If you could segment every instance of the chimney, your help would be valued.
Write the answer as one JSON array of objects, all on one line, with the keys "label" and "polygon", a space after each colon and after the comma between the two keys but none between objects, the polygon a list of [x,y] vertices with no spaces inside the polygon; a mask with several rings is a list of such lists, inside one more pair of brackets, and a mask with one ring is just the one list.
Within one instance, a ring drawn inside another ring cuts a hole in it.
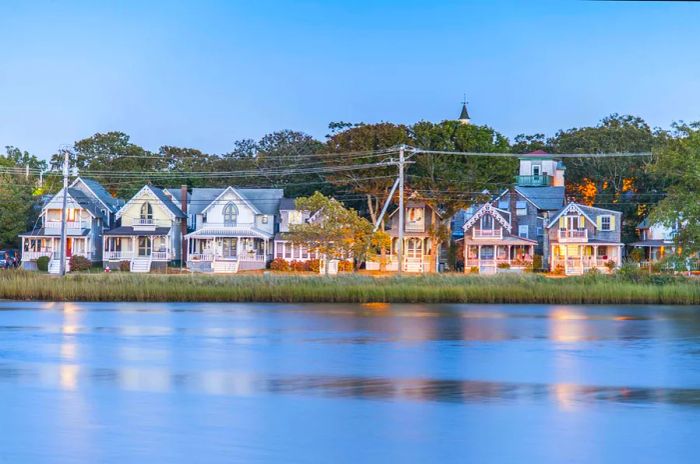
[{"label": "chimney", "polygon": [[518,198],[517,193],[514,189],[510,189],[509,194],[509,208],[511,219],[511,228],[512,226],[511,235],[519,236],[518,225],[519,227],[517,212],[517,202]]},{"label": "chimney", "polygon": [[187,202],[187,184],[181,186],[181,209],[185,216],[181,222],[181,236],[182,234],[181,245],[182,249],[181,256],[182,265],[185,266],[187,259],[188,244],[184,237],[187,233],[187,219],[188,215]]}]

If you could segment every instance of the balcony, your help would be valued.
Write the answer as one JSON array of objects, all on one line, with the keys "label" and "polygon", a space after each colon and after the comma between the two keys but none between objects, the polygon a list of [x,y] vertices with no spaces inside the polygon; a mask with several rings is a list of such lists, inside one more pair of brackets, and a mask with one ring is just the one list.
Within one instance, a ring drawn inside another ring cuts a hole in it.
[{"label": "balcony", "polygon": [[472,235],[473,239],[502,239],[503,234],[501,227],[496,229],[472,229],[473,233]]},{"label": "balcony", "polygon": [[410,221],[406,221],[405,227],[405,231],[408,232],[416,232],[421,233],[425,232],[425,223],[422,221],[416,221],[414,222]]},{"label": "balcony", "polygon": [[[86,221],[66,221],[66,232],[74,231],[72,232],[79,231],[85,229],[90,228],[90,222]],[[54,235],[52,234],[60,235],[62,222],[60,221],[47,221],[43,224],[47,234]]]},{"label": "balcony", "polygon": [[573,243],[580,242],[588,242],[588,229],[559,229],[558,236],[559,242],[569,242]]},{"label": "balcony", "polygon": [[156,219],[150,218],[132,218],[132,225],[134,229],[141,230],[155,230],[158,224]]},{"label": "balcony", "polygon": [[552,182],[552,177],[548,175],[545,174],[541,175],[526,175],[524,176],[520,175],[516,176],[516,185],[523,187],[544,187],[551,186]]}]

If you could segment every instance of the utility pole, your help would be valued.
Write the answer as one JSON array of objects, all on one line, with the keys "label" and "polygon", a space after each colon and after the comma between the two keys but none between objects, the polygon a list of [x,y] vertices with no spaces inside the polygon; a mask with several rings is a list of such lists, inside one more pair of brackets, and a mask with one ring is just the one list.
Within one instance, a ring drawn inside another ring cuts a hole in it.
[{"label": "utility pole", "polygon": [[404,183],[405,145],[401,144],[399,151],[399,220],[398,243],[397,253],[398,257],[398,275],[402,273],[403,262],[404,220]]},{"label": "utility pole", "polygon": [[63,179],[63,192],[62,207],[61,230],[60,253],[60,275],[65,277],[66,269],[66,234],[67,202],[67,193],[69,169],[69,157],[68,150],[64,150]]}]

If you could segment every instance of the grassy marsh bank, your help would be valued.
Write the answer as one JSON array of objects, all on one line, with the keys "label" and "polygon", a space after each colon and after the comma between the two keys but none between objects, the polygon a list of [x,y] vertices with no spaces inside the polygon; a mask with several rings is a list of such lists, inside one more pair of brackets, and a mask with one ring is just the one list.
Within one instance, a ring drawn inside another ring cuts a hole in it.
[{"label": "grassy marsh bank", "polygon": [[700,281],[681,278],[656,279],[652,276],[632,279],[618,276],[586,276],[563,279],[553,279],[531,274],[486,276],[444,275],[389,277],[380,278],[363,275],[343,275],[335,277],[275,275],[135,275],[126,273],[102,274],[72,274],[63,279],[43,274],[19,271],[15,272],[0,272],[0,298],[19,300],[74,301],[232,302],[356,302],[475,303],[622,304],[700,304]]}]

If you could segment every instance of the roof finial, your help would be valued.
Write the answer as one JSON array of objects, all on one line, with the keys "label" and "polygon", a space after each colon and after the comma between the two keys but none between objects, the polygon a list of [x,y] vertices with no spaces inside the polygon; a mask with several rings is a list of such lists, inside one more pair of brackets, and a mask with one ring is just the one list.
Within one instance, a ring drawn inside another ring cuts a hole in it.
[{"label": "roof finial", "polygon": [[470,119],[467,108],[468,101],[466,99],[466,94],[465,92],[464,96],[462,109],[458,120],[463,124],[470,124]]}]

